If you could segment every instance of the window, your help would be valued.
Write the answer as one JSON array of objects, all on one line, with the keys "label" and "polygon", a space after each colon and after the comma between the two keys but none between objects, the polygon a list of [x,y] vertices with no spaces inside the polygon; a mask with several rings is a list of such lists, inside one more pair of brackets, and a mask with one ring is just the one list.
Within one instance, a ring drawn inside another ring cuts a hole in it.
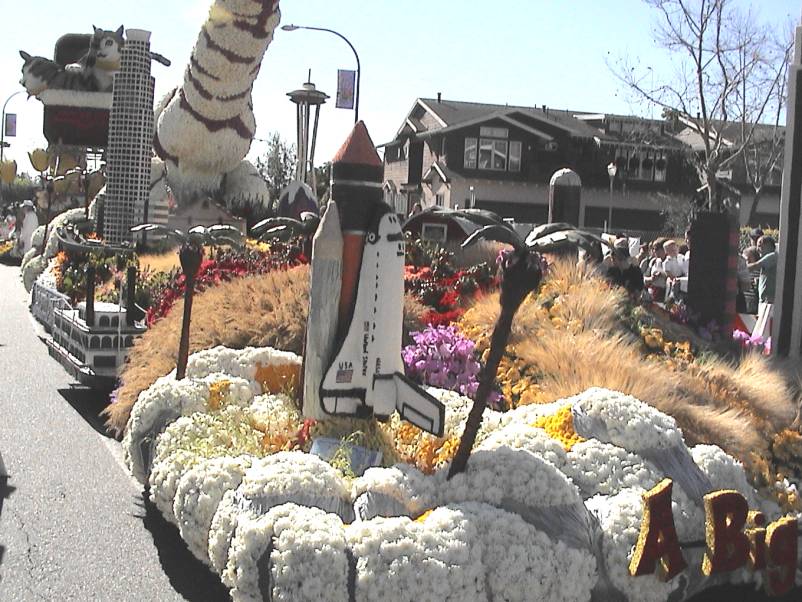
[{"label": "window", "polygon": [[507,128],[493,127],[480,127],[480,136],[485,137],[498,138],[502,138],[506,139],[509,135],[509,131]]},{"label": "window", "polygon": [[447,233],[447,227],[445,224],[423,223],[421,230],[421,239],[425,241],[430,241],[442,243],[446,243]]},{"label": "window", "polygon": [[435,197],[435,205],[441,207],[445,206],[444,205],[444,194],[436,194]]},{"label": "window", "polygon": [[521,168],[521,162],[522,142],[513,141],[509,143],[509,171],[519,172]]},{"label": "window", "polygon": [[665,152],[657,150],[630,148],[618,148],[616,155],[616,163],[623,177],[634,180],[662,182],[666,181],[667,158]]},{"label": "window", "polygon": [[464,163],[464,167],[470,169],[476,169],[477,165],[477,138],[465,138]]},{"label": "window", "polygon": [[503,171],[507,169],[507,160],[508,142],[505,140],[494,140],[481,138],[479,142],[479,158],[478,163],[479,169],[486,169]]}]

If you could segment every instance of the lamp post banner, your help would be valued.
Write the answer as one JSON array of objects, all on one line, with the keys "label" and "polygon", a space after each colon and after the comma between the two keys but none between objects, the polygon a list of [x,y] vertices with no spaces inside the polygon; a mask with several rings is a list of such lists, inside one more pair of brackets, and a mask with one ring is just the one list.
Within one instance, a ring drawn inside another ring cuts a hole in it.
[{"label": "lamp post banner", "polygon": [[17,115],[13,113],[6,113],[5,116],[5,121],[4,128],[5,136],[10,137],[16,137]]},{"label": "lamp post banner", "polygon": [[336,100],[336,108],[350,109],[354,109],[356,72],[352,70],[338,70],[338,80]]}]

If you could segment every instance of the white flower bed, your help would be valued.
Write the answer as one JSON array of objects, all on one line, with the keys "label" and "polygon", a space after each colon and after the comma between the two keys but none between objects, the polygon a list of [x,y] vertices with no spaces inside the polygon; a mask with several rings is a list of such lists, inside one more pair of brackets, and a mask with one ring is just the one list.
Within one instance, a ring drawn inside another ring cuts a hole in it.
[{"label": "white flower bed", "polygon": [[397,465],[389,468],[368,468],[364,474],[353,481],[351,495],[355,501],[356,519],[366,520],[378,516],[399,516],[403,515],[413,518],[434,507],[437,494],[437,489],[433,480],[410,465]]},{"label": "white flower bed", "polygon": [[255,380],[258,364],[265,366],[281,366],[291,364],[300,366],[302,358],[291,352],[281,351],[271,348],[257,348],[249,347],[238,350],[220,346],[192,354],[189,358],[187,366],[187,378],[201,378],[214,373],[223,373],[245,379],[249,382],[254,395],[262,393],[261,384]]},{"label": "white flower bed", "polygon": [[593,437],[637,453],[645,449],[667,448],[684,445],[681,432],[673,418],[664,414],[631,396],[601,388],[592,388],[566,401],[573,402],[574,425],[578,434],[586,438]]},{"label": "white flower bed", "polygon": [[557,441],[549,436],[543,429],[520,423],[511,423],[506,426],[491,433],[476,449],[481,450],[493,450],[503,447],[526,450],[547,461],[562,470],[567,462],[567,455],[562,445]]},{"label": "white flower bed", "polygon": [[502,508],[508,503],[537,508],[578,504],[582,501],[577,487],[552,464],[523,449],[517,450],[504,447],[492,450],[477,450],[472,453],[466,471],[446,480],[448,466],[437,472],[434,479],[438,482],[438,496],[440,504],[457,503],[468,501],[484,502]]},{"label": "white flower bed", "polygon": [[[267,513],[253,520],[246,519],[241,522],[232,541],[227,566],[223,577],[232,584],[231,598],[236,602],[260,602],[264,599],[289,602],[313,602],[317,601],[348,602],[348,581],[349,571],[344,529],[339,517],[316,508],[287,503],[273,508]],[[261,569],[270,575],[262,581],[269,583],[269,591],[260,591],[260,560],[268,551],[270,563]],[[304,575],[298,579],[298,572]]]},{"label": "white flower bed", "polygon": [[[152,499],[167,519],[175,522],[193,554],[214,568],[231,589],[233,600],[357,600],[391,602],[419,600],[534,600],[585,601],[614,589],[634,601],[664,600],[679,587],[701,589],[707,584],[698,572],[699,552],[687,551],[688,578],[664,583],[653,576],[632,578],[627,567],[640,528],[643,493],[667,475],[649,454],[665,454],[683,474],[689,464],[716,488],[735,488],[745,495],[751,507],[777,516],[777,506],[762,500],[748,483],[742,466],[714,445],[687,449],[673,419],[629,396],[596,388],[549,405],[527,406],[504,414],[487,409],[477,445],[465,472],[448,481],[446,464],[429,477],[408,465],[369,469],[359,478],[349,479],[321,458],[298,451],[263,456],[261,428],[286,437],[294,433],[302,419],[292,400],[280,395],[260,395],[254,366],[301,361],[291,354],[255,349],[234,351],[218,348],[193,355],[187,380],[161,379],[141,395],[132,413],[124,445],[129,466],[140,480],[147,474],[141,449],[156,437],[150,481]],[[676,481],[673,490],[673,511],[680,541],[697,540],[704,535],[704,515],[693,487],[688,492]],[[571,402],[579,435],[596,435],[566,450],[533,422],[551,413]],[[459,437],[472,402],[456,393],[428,389],[446,404],[446,437]],[[223,409],[209,408],[209,387],[221,380],[231,380]],[[731,582],[754,577],[742,571],[729,577]]]},{"label": "white flower bed", "polygon": [[[350,508],[351,496],[346,484],[340,474],[327,463],[315,456],[301,452],[281,452],[256,460],[245,473],[237,489],[227,492],[223,497],[212,521],[209,536],[209,554],[212,565],[218,572],[223,572],[228,561],[229,547],[240,522],[245,519],[254,519],[267,513],[272,508],[287,503],[320,508],[328,512],[337,513]],[[229,572],[223,574],[224,582],[231,585]]]},{"label": "white flower bed", "polygon": [[777,504],[758,495],[749,483],[744,467],[739,461],[725,453],[722,449],[714,445],[698,445],[691,448],[691,454],[695,462],[710,479],[715,489],[735,489],[743,494],[752,510],[761,510],[766,514],[769,521],[774,520],[780,516],[781,512]]},{"label": "white flower bed", "polygon": [[563,471],[578,486],[584,499],[600,494],[605,495],[613,495],[626,488],[637,487],[648,490],[662,480],[664,476],[659,473],[654,466],[635,455],[620,447],[593,439],[575,444],[567,454],[567,461]]},{"label": "white flower bed", "polygon": [[476,545],[478,534],[477,525],[467,520],[464,514],[448,506],[437,509],[422,522],[415,522],[406,517],[378,518],[371,521],[355,523],[346,529],[346,538],[357,559],[356,600],[362,602],[389,600],[401,602],[416,602],[420,600],[432,600],[458,602],[486,599],[485,572],[481,562],[481,548]]},{"label": "white flower bed", "polygon": [[595,558],[590,551],[568,547],[561,541],[554,541],[516,514],[502,511],[492,506],[476,503],[464,503],[456,506],[478,527],[484,568],[487,575],[486,583],[488,598],[494,600],[531,600],[576,601],[587,600],[598,578]]},{"label": "white flower bed", "polygon": [[123,442],[123,447],[126,464],[135,478],[143,484],[147,483],[148,473],[148,465],[152,458],[148,446],[154,443],[153,439],[178,417],[205,411],[209,400],[210,385],[222,380],[230,381],[227,394],[228,403],[241,406],[247,405],[253,397],[249,383],[243,379],[220,374],[211,374],[200,379],[184,379],[179,381],[169,376],[159,378],[152,386],[141,393],[132,409]]},{"label": "white flower bed", "polygon": [[178,483],[174,500],[173,511],[182,537],[193,554],[206,564],[210,564],[208,549],[209,532],[212,520],[225,492],[237,487],[253,461],[252,456],[238,456],[234,457],[221,457],[204,460],[186,472]]}]

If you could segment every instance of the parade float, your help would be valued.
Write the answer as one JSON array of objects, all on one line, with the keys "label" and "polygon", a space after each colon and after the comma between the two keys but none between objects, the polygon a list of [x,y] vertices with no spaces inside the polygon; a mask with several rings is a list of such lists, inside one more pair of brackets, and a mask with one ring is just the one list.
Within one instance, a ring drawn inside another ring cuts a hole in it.
[{"label": "parade float", "polygon": [[[211,348],[190,355],[183,379],[167,373],[139,394],[125,429],[123,447],[127,465],[165,519],[176,526],[192,554],[220,576],[234,600],[500,600],[683,600],[724,584],[754,584],[777,596],[791,590],[798,579],[797,514],[754,489],[742,464],[715,445],[688,445],[675,419],[630,395],[594,387],[549,403],[527,403],[505,411],[484,407],[497,371],[517,306],[537,290],[545,266],[534,249],[543,249],[543,238],[531,237],[529,246],[509,237],[513,249],[502,257],[500,309],[485,362],[459,369],[479,379],[459,392],[421,386],[404,372],[401,349],[404,239],[377,192],[381,169],[364,126],[360,122],[335,158],[332,170],[332,198],[313,238],[304,357],[274,348]],[[442,360],[471,354],[430,337]],[[457,470],[461,446],[469,452]],[[579,246],[585,234],[571,233]],[[780,484],[793,497],[793,485]]]},{"label": "parade float", "polygon": [[[381,200],[381,163],[361,122],[335,158],[331,199],[315,232],[310,266],[268,276],[293,313],[305,302],[304,328],[287,333],[277,304],[259,336],[276,343],[275,347],[213,347],[188,355],[189,339],[182,326],[178,358],[116,414],[127,466],[167,521],[176,526],[191,553],[222,578],[234,600],[683,600],[724,584],[752,584],[775,596],[790,591],[800,580],[795,486],[768,469],[765,484],[778,495],[755,489],[753,473],[721,447],[732,448],[734,440],[715,432],[716,421],[699,420],[703,410],[680,407],[681,395],[694,387],[663,366],[649,367],[635,358],[633,336],[619,335],[581,347],[579,337],[606,336],[607,322],[581,323],[589,307],[575,307],[570,294],[557,294],[556,269],[540,288],[547,267],[537,252],[548,248],[543,229],[524,242],[504,233],[512,249],[501,256],[501,293],[480,298],[465,314],[453,301],[457,278],[444,291],[421,277],[426,268],[407,270],[407,288],[435,297],[443,324],[459,319],[458,330],[419,333],[402,356],[405,242],[397,217]],[[183,83],[158,105],[152,131],[157,159],[148,162],[149,183],[133,192],[154,204],[170,190],[180,204],[204,195],[262,199],[264,185],[244,159],[255,130],[250,91],[280,15],[275,0],[216,0],[195,46]],[[46,239],[42,231],[22,272],[45,289],[68,223],[82,218],[84,211],[57,220]],[[664,364],[687,361],[691,345],[667,340],[653,324],[639,324],[638,333]],[[46,78],[69,81],[65,65],[53,66],[28,56],[24,74],[32,90]],[[789,426],[783,408],[766,418],[742,414],[760,439]],[[515,321],[533,315],[548,325],[528,335],[528,345],[551,352],[550,364],[527,348]],[[87,321],[92,302],[73,310],[43,305],[43,315]],[[78,340],[57,329],[63,347],[91,346],[93,332],[76,328]],[[201,260],[184,275],[183,314],[188,331],[187,280],[197,281]],[[614,314],[621,306],[605,293],[594,303],[600,314]],[[558,234],[576,248],[595,244],[578,231]],[[140,214],[133,210],[116,216],[118,235]],[[105,208],[122,199],[111,185],[105,192]],[[507,404],[492,405],[495,377]],[[308,292],[289,291],[292,278],[306,280]],[[229,335],[239,329],[235,315],[226,317]],[[544,392],[550,377],[553,390],[571,390],[557,397]],[[663,384],[646,387],[641,382],[661,375]],[[290,339],[303,357],[278,344]],[[257,335],[237,333],[237,343]],[[115,212],[92,211],[108,220]],[[599,367],[605,357],[618,366]]]}]

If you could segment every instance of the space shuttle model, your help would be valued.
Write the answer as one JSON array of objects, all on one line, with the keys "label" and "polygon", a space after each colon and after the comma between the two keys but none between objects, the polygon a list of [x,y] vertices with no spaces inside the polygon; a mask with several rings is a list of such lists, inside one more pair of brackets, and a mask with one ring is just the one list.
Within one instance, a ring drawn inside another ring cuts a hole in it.
[{"label": "space shuttle model", "polygon": [[443,436],[445,413],[444,405],[406,377],[401,355],[404,287],[404,238],[397,215],[382,199],[383,166],[364,124],[360,120],[332,161],[331,196],[312,242],[310,305],[304,361],[303,409],[305,416],[321,420],[333,416],[386,419],[396,410],[403,419],[437,436]]}]

